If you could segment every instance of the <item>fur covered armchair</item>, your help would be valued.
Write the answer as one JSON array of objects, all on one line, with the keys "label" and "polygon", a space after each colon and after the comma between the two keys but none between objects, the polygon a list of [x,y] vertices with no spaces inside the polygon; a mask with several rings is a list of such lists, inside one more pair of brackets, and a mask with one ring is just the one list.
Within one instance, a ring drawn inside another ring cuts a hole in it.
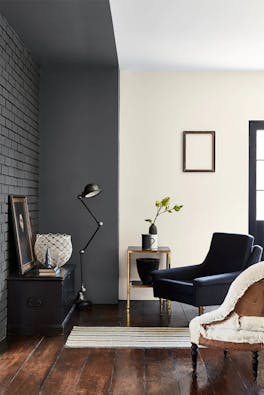
[{"label": "fur covered armchair", "polygon": [[193,370],[196,371],[197,359],[197,351],[198,345],[220,348],[224,350],[225,356],[228,350],[251,350],[253,354],[252,364],[254,377],[257,377],[258,363],[258,351],[264,348],[264,261],[251,266],[240,274],[231,285],[224,301],[218,309],[194,318],[189,324],[192,346],[192,358]]}]

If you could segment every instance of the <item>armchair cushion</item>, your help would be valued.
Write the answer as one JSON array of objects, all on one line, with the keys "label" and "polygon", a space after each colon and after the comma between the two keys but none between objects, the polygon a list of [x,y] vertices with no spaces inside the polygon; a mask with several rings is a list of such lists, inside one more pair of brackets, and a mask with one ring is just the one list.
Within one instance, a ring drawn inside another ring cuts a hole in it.
[{"label": "armchair cushion", "polygon": [[[185,303],[193,304],[193,286],[192,282],[182,281],[177,281],[170,279],[160,279],[153,284],[154,296],[161,298],[172,300],[175,300]],[[158,289],[158,295],[155,294]]]},{"label": "armchair cushion", "polygon": [[[212,312],[206,313],[193,319],[190,323],[191,343],[208,345],[214,341],[227,342],[232,343],[255,344],[264,343],[264,334],[261,330],[264,325],[264,317],[260,315],[256,320],[256,316],[250,314],[259,313],[264,315],[264,307],[263,309],[264,300],[263,296],[264,290],[264,281],[260,281],[264,278],[264,261],[251,266],[244,271],[235,279],[231,285],[224,301],[220,307]],[[259,293],[259,286],[263,291]],[[256,328],[251,331],[250,328]],[[258,292],[255,291],[257,286]],[[248,311],[248,315],[244,314]],[[245,295],[245,301],[243,298]]]},{"label": "armchair cushion", "polygon": [[197,265],[194,265],[182,267],[173,268],[162,270],[154,270],[151,274],[154,282],[160,279],[164,278],[169,279],[180,280],[184,281],[193,280],[193,278],[201,276],[203,272],[203,269],[201,264]]},{"label": "armchair cushion", "polygon": [[201,327],[200,333],[199,344],[204,343],[201,341],[201,337],[205,339],[213,340],[221,342],[242,343],[256,344],[257,343],[264,343],[264,319],[261,317],[240,317],[237,313],[232,313],[226,320],[210,325],[205,325]]}]

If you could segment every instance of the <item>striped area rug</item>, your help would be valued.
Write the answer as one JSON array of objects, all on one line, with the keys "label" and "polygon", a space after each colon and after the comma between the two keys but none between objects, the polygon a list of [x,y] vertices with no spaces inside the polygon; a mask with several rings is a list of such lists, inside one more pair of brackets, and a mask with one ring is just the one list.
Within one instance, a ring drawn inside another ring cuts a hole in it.
[{"label": "striped area rug", "polygon": [[73,348],[120,348],[124,347],[133,348],[189,348],[191,345],[189,333],[189,328],[157,327],[82,327],[74,326],[68,338],[65,346]]}]

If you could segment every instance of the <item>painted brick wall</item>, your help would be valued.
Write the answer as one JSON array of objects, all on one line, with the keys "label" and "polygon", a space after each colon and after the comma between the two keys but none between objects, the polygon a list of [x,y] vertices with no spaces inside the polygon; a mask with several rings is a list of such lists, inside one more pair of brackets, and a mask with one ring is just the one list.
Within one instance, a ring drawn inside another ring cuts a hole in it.
[{"label": "painted brick wall", "polygon": [[10,232],[8,221],[8,195],[12,194],[28,196],[30,214],[33,233],[38,230],[39,214],[39,126],[39,68],[31,57],[30,53],[25,47],[16,33],[0,13],[0,226],[1,230],[0,237],[0,340],[6,336],[7,296],[6,280],[13,250],[9,248],[9,240]]}]

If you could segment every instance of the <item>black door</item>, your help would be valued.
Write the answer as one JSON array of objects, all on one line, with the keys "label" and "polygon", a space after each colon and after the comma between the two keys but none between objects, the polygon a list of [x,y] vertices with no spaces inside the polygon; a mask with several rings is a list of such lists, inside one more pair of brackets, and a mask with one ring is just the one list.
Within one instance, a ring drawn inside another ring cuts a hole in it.
[{"label": "black door", "polygon": [[255,237],[255,244],[258,244],[264,247],[264,121],[250,121],[249,124],[249,233]]}]

